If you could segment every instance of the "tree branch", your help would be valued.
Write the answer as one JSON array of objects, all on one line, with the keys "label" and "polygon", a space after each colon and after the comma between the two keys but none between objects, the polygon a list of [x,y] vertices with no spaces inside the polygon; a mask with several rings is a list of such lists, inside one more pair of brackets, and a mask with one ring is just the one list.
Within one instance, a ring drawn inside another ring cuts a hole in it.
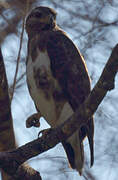
[{"label": "tree branch", "polygon": [[[5,71],[1,49],[0,50],[0,151],[7,151],[16,148],[15,144],[15,140],[13,128],[13,123],[11,114],[10,103],[8,92],[8,85]],[[3,180],[9,180],[12,178],[2,170],[1,172]]]}]

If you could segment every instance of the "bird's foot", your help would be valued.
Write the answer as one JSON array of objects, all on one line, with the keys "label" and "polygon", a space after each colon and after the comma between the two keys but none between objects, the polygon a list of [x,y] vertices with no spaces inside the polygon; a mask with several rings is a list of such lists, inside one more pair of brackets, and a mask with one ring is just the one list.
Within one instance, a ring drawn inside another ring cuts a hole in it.
[{"label": "bird's foot", "polygon": [[26,121],[26,127],[29,128],[33,126],[36,127],[40,127],[40,121],[41,113],[39,112],[40,113],[36,113],[34,114],[29,117],[28,118]]},{"label": "bird's foot", "polygon": [[48,129],[41,130],[38,134],[38,138],[40,138],[40,136],[47,136],[50,130],[51,132],[52,128],[46,128]]}]

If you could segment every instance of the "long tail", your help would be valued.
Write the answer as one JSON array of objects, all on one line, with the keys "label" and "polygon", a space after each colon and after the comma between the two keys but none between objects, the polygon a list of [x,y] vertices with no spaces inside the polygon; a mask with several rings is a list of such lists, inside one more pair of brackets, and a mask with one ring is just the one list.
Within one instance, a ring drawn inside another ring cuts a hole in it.
[{"label": "long tail", "polygon": [[90,150],[91,164],[90,163],[91,167],[92,167],[94,163],[94,121],[93,116],[89,121],[87,128],[87,133],[86,131],[89,143]]},{"label": "long tail", "polygon": [[94,126],[93,117],[88,121],[87,125],[84,125],[79,132],[77,130],[70,138],[69,137],[67,141],[62,142],[62,144],[64,148],[67,155],[68,160],[70,165],[73,169],[76,169],[79,173],[81,176],[82,172],[82,171],[84,163],[84,154],[83,141],[86,136],[88,137],[89,145],[90,149],[90,153],[91,161],[90,166],[92,166],[94,162],[94,139],[93,141],[94,135]]},{"label": "long tail", "polygon": [[81,176],[82,172],[82,171],[84,163],[84,153],[83,142],[80,141],[79,135],[78,131],[76,132],[69,138],[68,139],[65,143],[65,141],[62,143],[64,148],[67,155],[68,160],[71,167],[71,168],[76,169],[79,173]]},{"label": "long tail", "polygon": [[91,168],[94,162],[94,121],[93,116],[88,122],[88,123],[81,127],[80,135],[81,143],[83,141],[86,136],[87,136],[89,144],[90,150],[90,155],[91,161],[90,166]]}]

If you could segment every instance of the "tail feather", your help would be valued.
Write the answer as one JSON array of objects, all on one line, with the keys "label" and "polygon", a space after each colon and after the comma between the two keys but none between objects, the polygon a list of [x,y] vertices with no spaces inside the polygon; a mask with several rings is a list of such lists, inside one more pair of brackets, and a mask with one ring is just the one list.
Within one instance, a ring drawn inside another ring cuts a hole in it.
[{"label": "tail feather", "polygon": [[75,165],[74,161],[75,157],[74,151],[70,143],[69,143],[65,141],[65,142],[62,143],[63,146],[67,155],[69,163],[71,167],[71,168],[75,169]]},{"label": "tail feather", "polygon": [[90,152],[90,159],[91,157],[90,167],[92,167],[94,162],[94,121],[93,116],[88,122],[88,123],[81,127],[80,135],[80,139],[82,142],[87,135],[87,137],[89,142]]},{"label": "tail feather", "polygon": [[90,166],[92,167],[94,163],[94,136],[93,138],[94,134],[94,127],[93,116],[92,119],[89,120],[89,126],[87,128],[87,135],[89,143],[90,151],[91,162]]},{"label": "tail feather", "polygon": [[93,116],[89,121],[87,125],[83,126],[82,127],[80,131],[78,132],[77,130],[70,138],[69,137],[67,141],[62,142],[62,144],[64,148],[67,155],[68,160],[70,165],[73,169],[76,169],[79,173],[81,176],[82,172],[82,171],[84,163],[84,154],[83,141],[86,136],[88,137],[89,144],[90,150],[91,164],[90,162],[91,166],[92,166],[94,162],[94,146],[93,142],[94,143],[93,139],[94,133],[94,127]]},{"label": "tail feather", "polygon": [[76,132],[69,138],[68,139],[68,140],[63,142],[62,144],[64,148],[67,155],[68,160],[70,165],[73,169],[76,169],[79,173],[81,176],[84,162],[84,155],[83,142],[80,142],[79,135],[78,136],[78,131]]}]

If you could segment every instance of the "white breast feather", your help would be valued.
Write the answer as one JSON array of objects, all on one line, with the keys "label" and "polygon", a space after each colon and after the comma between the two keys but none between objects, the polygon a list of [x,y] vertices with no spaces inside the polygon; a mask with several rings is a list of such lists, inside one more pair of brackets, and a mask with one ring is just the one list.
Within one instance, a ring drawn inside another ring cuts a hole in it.
[{"label": "white breast feather", "polygon": [[40,111],[42,115],[47,121],[50,125],[54,127],[55,126],[63,122],[69,117],[73,114],[73,111],[71,107],[68,102],[65,102],[65,104],[63,106],[59,116],[57,116],[56,111],[57,113],[56,104],[56,103],[52,95],[48,101],[45,96],[44,91],[36,86],[33,74],[33,69],[34,67],[38,69],[40,67],[45,67],[47,71],[57,84],[58,82],[52,76],[51,70],[50,67],[50,61],[49,57],[46,50],[45,52],[44,52],[40,52],[37,54],[39,54],[34,62],[32,61],[31,56],[28,58],[27,69],[27,78],[29,85],[30,83],[31,88],[30,92],[33,99],[33,100]]}]

